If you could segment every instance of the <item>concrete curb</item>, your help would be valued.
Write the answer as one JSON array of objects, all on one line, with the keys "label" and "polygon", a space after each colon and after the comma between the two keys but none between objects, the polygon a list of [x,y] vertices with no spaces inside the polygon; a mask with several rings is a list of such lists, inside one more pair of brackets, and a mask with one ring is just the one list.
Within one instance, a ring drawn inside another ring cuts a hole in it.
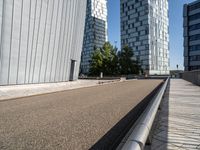
[{"label": "concrete curb", "polygon": [[140,117],[137,122],[130,135],[123,145],[120,149],[125,150],[143,150],[144,148],[148,137],[152,126],[158,109],[161,102],[163,96],[167,87],[168,83],[170,79],[168,77],[167,79],[159,91],[155,96],[151,102],[147,107],[144,112]]},{"label": "concrete curb", "polygon": [[[52,89],[48,87],[47,89],[43,91],[38,91],[37,93],[37,91],[30,93],[28,92],[32,89],[29,89],[29,91],[25,90],[21,90],[22,94],[20,95],[12,95],[14,93],[12,88],[12,94],[10,95],[8,94],[5,94],[5,96],[0,96],[0,102],[5,101],[17,99],[28,97],[38,96],[54,93],[62,92],[66,91],[79,89],[84,88],[88,88],[96,86],[100,86],[108,84],[112,84],[120,82],[122,82],[121,80],[103,81],[96,80],[96,82],[90,85],[88,84],[82,85],[78,87],[74,86],[76,87],[69,87],[65,89],[62,89],[63,88],[65,87],[60,86],[61,89],[60,90],[59,88],[55,89],[52,88]],[[5,93],[8,92],[9,94],[9,89],[8,91],[2,91],[0,86],[0,94],[3,93]],[[15,93],[20,92],[16,90]],[[6,86],[1,87],[3,88]],[[36,83],[35,85],[37,85]],[[34,88],[36,88],[35,86]]]}]

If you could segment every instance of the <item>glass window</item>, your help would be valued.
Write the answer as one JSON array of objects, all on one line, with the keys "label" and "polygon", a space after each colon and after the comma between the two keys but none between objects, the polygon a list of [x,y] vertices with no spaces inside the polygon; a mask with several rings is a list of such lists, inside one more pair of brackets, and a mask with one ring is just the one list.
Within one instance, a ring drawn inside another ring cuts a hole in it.
[{"label": "glass window", "polygon": [[189,26],[189,31],[191,31],[195,30],[200,29],[200,23],[198,24],[194,24],[196,25]]},{"label": "glass window", "polygon": [[200,13],[199,13],[189,16],[189,21],[194,21],[192,20],[200,19]]},{"label": "glass window", "polygon": [[200,40],[200,34],[197,34],[189,37],[189,41],[191,41]]},{"label": "glass window", "polygon": [[200,55],[196,55],[194,56],[190,56],[190,61],[200,61]]},{"label": "glass window", "polygon": [[199,70],[200,68],[199,64],[198,66],[191,66],[189,70]]},{"label": "glass window", "polygon": [[189,51],[200,51],[200,45],[194,45],[189,47]]},{"label": "glass window", "polygon": [[199,9],[200,7],[200,3],[199,3],[189,6],[189,11],[196,10],[194,9]]}]

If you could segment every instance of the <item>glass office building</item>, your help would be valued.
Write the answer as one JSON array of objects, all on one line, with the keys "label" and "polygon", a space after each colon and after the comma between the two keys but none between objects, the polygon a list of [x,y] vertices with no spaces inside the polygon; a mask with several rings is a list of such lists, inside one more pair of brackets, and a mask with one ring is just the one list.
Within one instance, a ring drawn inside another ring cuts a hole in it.
[{"label": "glass office building", "polygon": [[37,83],[58,82],[72,80],[76,80],[78,77],[81,54],[84,30],[86,9],[86,0],[0,0],[0,85],[21,84]]},{"label": "glass office building", "polygon": [[81,68],[80,72],[84,74],[88,74],[89,72],[91,57],[92,54],[96,48],[99,48],[103,46],[103,45],[107,40],[107,0],[87,0],[87,11],[86,16],[85,29],[83,47],[81,61]]},{"label": "glass office building", "polygon": [[189,4],[185,4],[184,7],[183,15],[184,19],[183,28],[184,26],[184,61],[185,71],[189,71],[196,70],[200,69],[200,0],[198,0],[194,2]]},{"label": "glass office building", "polygon": [[137,59],[140,63],[144,71],[148,74],[169,74],[169,31],[168,26],[169,28],[168,9],[168,0],[120,0],[121,10],[121,47],[127,45],[132,48]]}]

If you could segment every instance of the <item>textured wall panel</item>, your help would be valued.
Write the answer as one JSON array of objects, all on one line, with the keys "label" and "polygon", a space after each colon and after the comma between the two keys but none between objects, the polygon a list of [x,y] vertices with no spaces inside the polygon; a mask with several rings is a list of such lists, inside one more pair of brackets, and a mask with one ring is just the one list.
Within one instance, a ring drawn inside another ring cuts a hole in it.
[{"label": "textured wall panel", "polygon": [[71,66],[71,60],[75,60],[75,67],[73,79],[77,79],[78,77],[79,68],[83,38],[86,8],[86,0],[1,0],[0,3],[0,85],[17,84],[39,83],[48,82],[53,82],[68,81],[70,76]]}]

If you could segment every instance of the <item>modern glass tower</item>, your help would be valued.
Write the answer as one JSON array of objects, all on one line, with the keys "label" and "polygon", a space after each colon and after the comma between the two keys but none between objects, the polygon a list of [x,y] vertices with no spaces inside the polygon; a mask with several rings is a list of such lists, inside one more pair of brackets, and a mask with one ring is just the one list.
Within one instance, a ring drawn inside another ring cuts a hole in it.
[{"label": "modern glass tower", "polygon": [[58,82],[72,80],[76,80],[78,77],[81,54],[84,30],[86,7],[86,0],[0,0],[0,85],[21,84],[37,83]]},{"label": "modern glass tower", "polygon": [[98,48],[102,47],[105,42],[107,41],[107,0],[87,0],[87,11],[86,16],[85,29],[83,46],[81,62],[81,68],[80,72],[86,74],[90,73],[89,72],[91,57],[92,54],[96,48]]},{"label": "modern glass tower", "polygon": [[185,71],[189,71],[196,70],[200,69],[200,0],[198,0],[189,4],[185,4],[184,7],[183,15],[184,19],[183,28],[184,26],[184,61]]},{"label": "modern glass tower", "polygon": [[120,0],[121,10],[121,47],[127,45],[132,48],[137,59],[146,73],[151,75],[156,74],[169,74],[169,33],[168,28],[169,24],[168,13],[168,0]]}]

